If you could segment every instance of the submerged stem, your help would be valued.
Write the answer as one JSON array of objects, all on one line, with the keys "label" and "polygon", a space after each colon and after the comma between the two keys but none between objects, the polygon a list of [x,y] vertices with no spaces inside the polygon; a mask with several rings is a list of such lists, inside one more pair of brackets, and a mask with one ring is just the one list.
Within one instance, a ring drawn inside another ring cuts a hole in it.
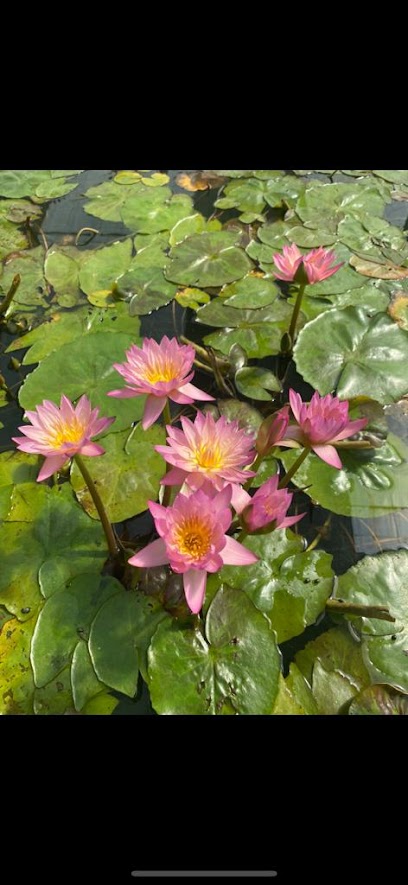
[{"label": "submerged stem", "polygon": [[277,489],[281,489],[287,486],[293,476],[311,451],[310,447],[305,447],[302,452],[298,458],[287,472],[284,477],[280,482]]},{"label": "submerged stem", "polygon": [[21,280],[20,274],[16,274],[13,279],[9,291],[0,305],[0,315],[5,315],[15,295]]},{"label": "submerged stem", "polygon": [[81,457],[77,453],[74,458],[87,486],[99,516],[106,538],[110,555],[115,558],[119,555],[120,549],[116,540],[113,530],[106,513],[104,506],[90,474]]}]

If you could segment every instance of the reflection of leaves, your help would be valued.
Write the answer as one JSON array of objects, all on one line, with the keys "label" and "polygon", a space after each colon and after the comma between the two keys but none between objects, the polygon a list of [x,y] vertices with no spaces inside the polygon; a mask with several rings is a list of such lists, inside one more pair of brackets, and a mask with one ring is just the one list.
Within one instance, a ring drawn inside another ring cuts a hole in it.
[{"label": "reflection of leaves", "polygon": [[300,333],[293,352],[297,368],[307,382],[311,384],[323,395],[335,390],[341,399],[349,399],[355,396],[366,395],[383,403],[390,403],[408,391],[408,363],[407,359],[408,335],[383,313],[372,316],[365,308],[348,307],[342,310],[332,309],[319,316],[308,324]]},{"label": "reflection of leaves", "polygon": [[[104,437],[103,445],[106,451],[104,457],[89,459],[84,456],[84,463],[93,462],[89,465],[93,480],[101,496],[111,522],[119,522],[135,515],[147,509],[147,503],[149,499],[155,500],[158,496],[159,482],[164,474],[163,458],[153,449],[154,444],[165,443],[165,433],[162,427],[154,426],[145,432],[139,425],[130,436],[128,430],[121,433],[111,433]],[[98,518],[91,496],[79,470],[74,462],[71,472],[71,480],[78,499],[86,511],[94,518]]]},{"label": "reflection of leaves", "polygon": [[390,682],[406,691],[408,687],[407,653],[408,649],[408,587],[407,583],[408,551],[401,550],[394,552],[387,552],[372,556],[366,556],[339,578],[337,591],[339,596],[347,602],[376,605],[386,605],[397,621],[393,624],[381,620],[369,618],[361,619],[361,633],[365,658],[376,682]]},{"label": "reflection of leaves", "polygon": [[211,287],[216,287],[243,277],[252,267],[252,263],[242,248],[235,246],[236,234],[223,231],[218,232],[207,232],[189,237],[181,243],[173,247],[170,253],[170,261],[165,268],[165,275],[170,280],[186,286]]},{"label": "reflection of leaves", "polygon": [[241,592],[224,585],[220,589],[210,605],[205,622],[205,636],[198,630],[181,626],[175,621],[167,621],[159,626],[153,637],[148,656],[149,685],[153,706],[159,714],[222,715],[233,711],[242,715],[270,713],[276,697],[280,672],[280,660],[273,633],[267,620]]},{"label": "reflection of leaves", "polygon": [[[393,434],[389,434],[387,441],[381,448],[365,450],[339,449],[343,467],[340,471],[324,462],[313,453],[309,455],[294,476],[292,482],[301,487],[306,486],[305,491],[314,501],[332,511],[346,516],[375,517],[406,507],[408,499],[408,447]],[[296,451],[282,451],[280,457],[287,469],[293,464],[297,457]]]}]

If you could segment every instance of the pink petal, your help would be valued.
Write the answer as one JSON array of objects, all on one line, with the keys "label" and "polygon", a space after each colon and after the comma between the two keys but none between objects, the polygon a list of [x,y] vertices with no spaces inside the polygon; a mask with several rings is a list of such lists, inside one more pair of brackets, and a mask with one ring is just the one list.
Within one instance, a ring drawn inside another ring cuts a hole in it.
[{"label": "pink petal", "polygon": [[59,470],[60,470],[67,460],[67,455],[57,455],[55,456],[51,456],[46,458],[43,465],[37,478],[37,483],[48,478]]},{"label": "pink petal", "polygon": [[162,412],[165,406],[168,397],[157,397],[153,395],[149,395],[146,400],[142,422],[143,429],[146,430],[153,424]]},{"label": "pink petal", "polygon": [[290,517],[286,517],[279,525],[280,528],[284,528],[294,524],[301,520],[306,514],[304,512],[303,514],[295,516]]},{"label": "pink petal", "polygon": [[92,436],[96,435],[104,431],[113,424],[116,419],[114,416],[109,418],[98,418],[93,422],[92,427]]},{"label": "pink petal", "polygon": [[354,434],[362,429],[366,426],[368,422],[368,418],[363,418],[352,421],[349,421],[346,427],[333,438],[333,442],[342,440]]},{"label": "pink petal", "polygon": [[291,408],[296,421],[300,421],[300,412],[302,404],[302,400],[299,394],[292,389],[289,389],[289,399]]},{"label": "pink petal", "polygon": [[188,473],[180,468],[175,467],[168,471],[165,475],[160,481],[162,485],[182,485]]},{"label": "pink petal", "polygon": [[251,497],[240,485],[232,484],[232,494],[231,503],[237,514],[240,514],[245,507],[251,502]]},{"label": "pink petal", "polygon": [[203,570],[190,569],[184,573],[183,578],[184,590],[187,602],[190,609],[195,615],[201,610],[203,603],[205,594],[207,577],[207,572]]},{"label": "pink petal", "polygon": [[178,389],[181,393],[193,398],[193,399],[203,401],[214,401],[216,398],[204,392],[191,383],[187,383]]},{"label": "pink petal", "polygon": [[123,398],[134,397],[139,395],[135,390],[128,388],[122,388],[124,389],[115,390],[107,392],[107,395],[112,397]]},{"label": "pink petal", "polygon": [[258,557],[232,537],[226,536],[226,542],[224,547],[220,552],[221,557],[225,565],[243,565],[252,564],[258,561]]},{"label": "pink petal", "polygon": [[128,563],[135,566],[144,567],[151,567],[159,565],[167,564],[169,561],[164,541],[160,538],[152,542],[128,560]]},{"label": "pink petal", "polygon": [[94,456],[101,455],[105,453],[105,449],[101,446],[95,443],[89,442],[82,446],[80,450],[80,455],[90,456]]},{"label": "pink petal", "polygon": [[336,467],[334,468],[342,469],[342,463],[334,446],[328,445],[317,445],[312,447],[313,451],[323,460],[331,466]]}]

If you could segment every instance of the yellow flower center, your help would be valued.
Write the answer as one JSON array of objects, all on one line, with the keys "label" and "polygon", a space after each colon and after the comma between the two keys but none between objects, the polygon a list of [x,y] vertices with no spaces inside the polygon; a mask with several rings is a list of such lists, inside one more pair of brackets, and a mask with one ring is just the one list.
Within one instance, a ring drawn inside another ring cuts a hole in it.
[{"label": "yellow flower center", "polygon": [[176,376],[177,373],[173,364],[166,361],[159,361],[153,366],[147,366],[144,377],[146,381],[153,384],[160,382],[167,382],[173,380]]},{"label": "yellow flower center", "polygon": [[202,468],[216,471],[222,467],[223,463],[222,453],[219,447],[203,444],[195,451],[195,458],[197,466]]},{"label": "yellow flower center", "polygon": [[177,541],[179,553],[191,556],[194,559],[199,559],[209,551],[211,539],[211,531],[206,524],[200,521],[198,517],[187,519],[178,529],[177,534]]},{"label": "yellow flower center", "polygon": [[56,449],[66,443],[77,443],[82,440],[84,433],[83,425],[76,421],[69,424],[70,425],[61,423],[53,429],[52,434],[50,432],[50,442]]}]

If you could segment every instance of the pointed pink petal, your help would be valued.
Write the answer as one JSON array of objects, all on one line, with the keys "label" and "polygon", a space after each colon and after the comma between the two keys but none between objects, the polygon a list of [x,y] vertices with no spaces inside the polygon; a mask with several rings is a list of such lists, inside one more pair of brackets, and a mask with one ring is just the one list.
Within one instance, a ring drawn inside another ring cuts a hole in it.
[{"label": "pointed pink petal", "polygon": [[134,397],[140,395],[132,389],[128,388],[124,388],[117,390],[110,391],[106,394],[109,396],[120,398]]},{"label": "pointed pink petal", "polygon": [[245,507],[251,502],[251,497],[241,486],[234,484],[232,487],[233,491],[232,494],[231,503],[237,514],[240,514]]},{"label": "pointed pink petal", "polygon": [[336,467],[334,468],[342,469],[342,463],[334,446],[328,445],[317,445],[312,447],[313,451],[323,460],[331,466]]},{"label": "pointed pink petal", "polygon": [[207,572],[203,570],[190,569],[184,573],[183,578],[184,590],[187,602],[190,609],[195,615],[201,610],[204,599],[206,587]]},{"label": "pointed pink petal", "polygon": [[157,397],[152,395],[148,395],[146,400],[142,422],[141,421],[143,429],[146,430],[154,423],[164,409],[167,399],[166,397]]},{"label": "pointed pink petal", "polygon": [[144,567],[151,567],[159,565],[167,564],[169,560],[166,550],[166,546],[163,540],[161,538],[152,542],[128,560],[128,563],[135,566]]},{"label": "pointed pink petal", "polygon": [[162,485],[182,485],[188,473],[180,468],[175,467],[168,471],[165,475],[160,481]]},{"label": "pointed pink petal", "polygon": [[193,398],[193,399],[203,401],[214,401],[215,397],[211,396],[190,383],[188,383],[179,388],[179,390],[181,393]]},{"label": "pointed pink petal", "polygon": [[232,537],[226,536],[226,542],[224,547],[220,552],[221,557],[225,565],[243,565],[252,564],[258,561],[258,557]]},{"label": "pointed pink petal", "polygon": [[100,418],[95,420],[92,425],[92,437],[104,431],[113,424],[116,419],[114,416],[109,418]]},{"label": "pointed pink petal", "polygon": [[306,514],[304,512],[303,514],[295,516],[290,517],[286,517],[279,525],[280,528],[284,528],[294,524],[301,520]]},{"label": "pointed pink petal", "polygon": [[349,421],[346,427],[335,436],[332,440],[333,442],[342,440],[348,437],[353,435],[362,429],[366,426],[368,422],[368,418],[363,418],[352,421]]},{"label": "pointed pink petal", "polygon": [[59,455],[46,458],[43,465],[37,478],[37,482],[41,481],[48,478],[59,470],[65,463],[68,460],[66,455]]},{"label": "pointed pink petal", "polygon": [[80,455],[91,456],[101,455],[105,453],[105,449],[101,446],[95,443],[89,442],[82,446],[80,450]]},{"label": "pointed pink petal", "polygon": [[291,408],[296,421],[299,421],[300,417],[300,412],[302,404],[302,400],[299,394],[292,389],[289,389],[289,399]]}]

